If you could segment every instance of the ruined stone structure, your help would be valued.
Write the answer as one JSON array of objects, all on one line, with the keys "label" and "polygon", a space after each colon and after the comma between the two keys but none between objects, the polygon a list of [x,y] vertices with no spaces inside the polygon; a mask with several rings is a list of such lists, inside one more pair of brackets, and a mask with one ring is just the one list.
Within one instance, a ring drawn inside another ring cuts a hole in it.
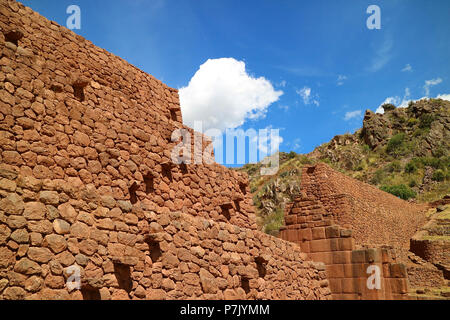
[{"label": "ruined stone structure", "polygon": [[[409,241],[408,235],[413,234],[424,219],[419,217],[420,208],[385,193],[371,186],[350,178],[332,169],[323,162],[316,165],[304,167],[302,173],[301,194],[294,202],[287,206],[285,219],[286,225],[281,231],[280,238],[299,244],[303,252],[307,252],[312,260],[325,263],[330,286],[334,299],[408,299],[408,278],[406,266],[397,260],[402,256]],[[379,289],[368,289],[367,278],[375,272],[368,266],[377,266],[381,272],[381,285]],[[402,224],[394,223],[400,221],[411,219],[408,223]]]},{"label": "ruined stone structure", "polygon": [[[179,142],[171,140],[172,132],[178,128],[185,128],[195,135],[192,130],[183,126],[177,91],[56,23],[50,21],[15,1],[0,0],[0,295],[0,299],[205,299],[330,299],[331,295],[323,264],[311,262],[296,244],[269,236],[256,230],[254,210],[245,175],[216,164],[195,164],[175,165],[171,160],[171,150]],[[67,269],[75,264],[81,269],[81,288],[70,291],[65,284],[71,274]],[[204,139],[199,148],[207,149],[209,139]]]},{"label": "ruined stone structure", "polygon": [[443,237],[433,238],[433,229],[437,229],[443,233],[448,233],[449,228],[448,225],[448,221],[443,221],[440,223],[439,219],[434,219],[432,218],[426,225],[411,238],[410,243],[410,251],[437,267],[443,272],[443,277],[448,280],[450,280],[450,243],[447,238]]},{"label": "ruined stone structure", "polygon": [[[300,196],[286,207],[285,218],[286,226],[281,229],[280,238],[296,243],[312,260],[325,263],[331,291],[334,299],[414,299],[408,293],[409,285],[420,286],[439,287],[446,284],[448,265],[448,244],[443,241],[430,241],[421,239],[420,234],[425,231],[416,232],[422,227],[425,220],[424,206],[409,203],[359,181],[350,178],[332,169],[323,162],[313,166],[303,167]],[[381,286],[379,290],[368,289],[366,282],[374,270],[368,270],[369,266],[378,266],[381,271]]]},{"label": "ruined stone structure", "polygon": [[334,170],[324,163],[320,163],[315,166],[311,166],[304,168],[302,175],[301,192],[317,199],[338,225],[352,230],[356,244],[369,246],[390,245],[399,249],[409,249],[409,241],[420,227],[425,223],[426,219],[423,213],[426,206],[412,204],[395,196],[382,191],[375,187],[354,179]]},{"label": "ruined stone structure", "polygon": [[[285,220],[287,225],[281,230],[280,238],[299,244],[303,252],[307,253],[312,260],[325,263],[327,276],[334,299],[349,299],[354,300],[365,299],[406,299],[408,287],[406,270],[405,266],[394,262],[391,251],[387,248],[362,248],[356,249],[355,240],[352,234],[352,230],[343,228],[336,224],[332,213],[327,212],[319,199],[312,197],[303,196],[296,199],[286,212]],[[380,285],[379,289],[368,288],[367,281],[370,275],[374,273],[368,266],[377,266],[380,271]]]},{"label": "ruined stone structure", "polygon": [[417,239],[413,238],[411,241],[411,251],[428,261],[429,261],[436,265],[441,265],[446,267],[445,270],[447,274],[446,278],[449,278],[450,254],[450,246],[448,242],[444,241],[434,241],[423,239]]}]

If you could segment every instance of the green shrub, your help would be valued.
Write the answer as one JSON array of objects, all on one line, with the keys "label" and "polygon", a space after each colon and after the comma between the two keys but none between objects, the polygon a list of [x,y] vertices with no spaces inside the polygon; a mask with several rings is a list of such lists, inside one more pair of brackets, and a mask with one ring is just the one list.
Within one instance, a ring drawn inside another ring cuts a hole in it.
[{"label": "green shrub", "polygon": [[374,184],[380,184],[384,178],[385,176],[385,171],[383,169],[379,169],[375,171],[374,175],[371,180],[371,183]]},{"label": "green shrub", "polygon": [[354,168],[353,167],[354,171],[365,171],[367,169],[368,165],[365,159],[361,160]]},{"label": "green shrub", "polygon": [[397,156],[403,155],[407,152],[407,147],[405,141],[405,135],[404,133],[400,133],[395,135],[389,140],[386,150],[389,155]]},{"label": "green shrub", "polygon": [[284,177],[288,176],[289,172],[287,171],[285,171],[281,173],[280,176],[282,178],[286,178]]},{"label": "green shrub", "polygon": [[428,128],[417,128],[413,133],[412,135],[414,138],[423,136],[427,135],[430,129]]},{"label": "green shrub", "polygon": [[439,158],[440,158],[446,155],[447,153],[446,149],[444,147],[440,146],[432,150],[432,153],[434,157]]},{"label": "green shrub", "polygon": [[446,177],[446,176],[443,170],[439,169],[435,170],[432,176],[432,180],[437,181],[444,181]]},{"label": "green shrub", "polygon": [[409,187],[403,184],[399,184],[401,185],[388,186],[384,185],[380,189],[384,191],[392,194],[402,199],[406,200],[412,198],[416,197],[416,192]]},{"label": "green shrub", "polygon": [[416,118],[412,118],[408,119],[408,126],[412,127],[413,126],[417,124],[418,122],[419,124],[419,120]]},{"label": "green shrub", "polygon": [[311,159],[304,155],[302,155],[299,160],[300,163],[304,165],[305,164],[313,164],[313,161]]},{"label": "green shrub", "polygon": [[448,160],[447,158],[439,159],[441,158],[429,157],[421,157],[417,159],[424,166],[430,166],[436,169],[445,169],[448,165]]},{"label": "green shrub", "polygon": [[423,114],[419,119],[420,122],[419,127],[422,128],[430,128],[433,121],[435,120],[433,115],[431,114]]},{"label": "green shrub", "polygon": [[390,111],[396,109],[396,106],[392,104],[388,103],[384,104],[383,103],[382,108],[383,108],[385,112]]},{"label": "green shrub", "polygon": [[417,186],[417,184],[416,180],[412,179],[409,183],[409,187],[411,187],[412,188]]},{"label": "green shrub", "polygon": [[291,151],[288,155],[288,159],[292,159],[296,157],[298,155],[293,151]]},{"label": "green shrub", "polygon": [[371,150],[369,145],[365,144],[363,146],[363,150],[366,154],[367,153]]},{"label": "green shrub", "polygon": [[402,168],[401,169],[401,165],[400,161],[393,161],[385,167],[385,171],[392,173],[393,172],[400,172]]},{"label": "green shrub", "polygon": [[413,173],[417,171],[417,166],[414,161],[411,161],[407,163],[405,167],[405,172],[408,173]]},{"label": "green shrub", "polygon": [[279,232],[280,227],[283,226],[284,222],[284,213],[282,209],[278,209],[275,211],[270,213],[266,216],[264,218],[263,224],[263,228],[264,232],[271,235],[276,236]]}]

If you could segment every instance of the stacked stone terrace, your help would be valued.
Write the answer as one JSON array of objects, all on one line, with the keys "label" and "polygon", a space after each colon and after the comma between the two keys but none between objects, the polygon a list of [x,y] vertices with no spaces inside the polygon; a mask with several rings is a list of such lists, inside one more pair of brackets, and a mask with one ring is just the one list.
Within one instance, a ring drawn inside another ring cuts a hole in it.
[{"label": "stacked stone terrace", "polygon": [[[308,253],[311,259],[325,263],[334,299],[410,299],[407,295],[409,283],[408,271],[416,283],[424,271],[407,270],[405,265],[409,244],[409,240],[425,221],[424,207],[409,203],[366,184],[348,177],[332,169],[323,162],[313,166],[303,167],[301,190],[300,196],[286,208],[286,227],[281,230],[281,238],[298,244],[304,252]],[[372,265],[379,266],[382,271],[382,287],[378,290],[369,290],[365,283],[368,277],[367,268]]]},{"label": "stacked stone terrace", "polygon": [[[312,260],[325,263],[327,276],[334,299],[345,300],[392,300],[408,299],[408,284],[407,275],[405,265],[394,262],[391,251],[387,248],[364,248],[355,246],[355,240],[352,235],[352,230],[343,228],[337,225],[332,214],[328,212],[317,198],[303,194],[287,208],[285,217],[286,227],[282,228],[280,235],[281,238],[297,244]],[[368,279],[374,272],[369,269],[370,266],[377,266],[380,271],[380,288],[371,288],[367,285]]]},{"label": "stacked stone terrace", "polygon": [[[309,260],[297,245],[257,232],[254,211],[246,176],[216,164],[196,164],[176,165],[171,162],[171,150],[178,142],[171,141],[171,134],[175,128],[184,128],[195,134],[191,129],[183,126],[177,91],[61,26],[48,20],[17,2],[0,0],[0,299],[291,299],[330,299],[331,295],[323,266]],[[69,275],[68,268],[75,265],[81,269],[81,288],[70,290],[66,285]],[[206,138],[201,147],[206,148],[209,142]]]},{"label": "stacked stone terrace", "polygon": [[323,162],[316,165],[303,168],[302,177],[301,192],[318,200],[326,212],[341,226],[352,230],[356,244],[371,246],[389,245],[404,251],[409,249],[409,241],[426,221],[424,212],[427,206],[412,204],[388,193],[382,191],[375,187],[352,178],[334,170]]}]

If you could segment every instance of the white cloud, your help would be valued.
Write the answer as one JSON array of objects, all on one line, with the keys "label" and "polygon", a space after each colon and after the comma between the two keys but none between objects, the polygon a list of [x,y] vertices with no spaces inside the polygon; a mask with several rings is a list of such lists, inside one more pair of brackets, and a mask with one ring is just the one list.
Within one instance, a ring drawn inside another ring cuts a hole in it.
[{"label": "white cloud", "polygon": [[392,49],[394,44],[392,38],[388,35],[381,46],[377,48],[375,52],[375,56],[372,60],[371,64],[370,65],[367,69],[368,71],[373,72],[379,71],[381,69],[391,60],[392,56]]},{"label": "white cloud", "polygon": [[412,72],[413,70],[410,64],[408,64],[400,71],[405,72]]},{"label": "white cloud", "polygon": [[427,96],[431,95],[430,94],[430,87],[434,86],[441,83],[442,81],[442,79],[440,78],[435,78],[437,79],[426,80],[425,83],[424,87],[426,95]]},{"label": "white cloud", "polygon": [[279,108],[285,111],[288,111],[289,110],[289,106],[287,105],[279,105]]},{"label": "white cloud", "polygon": [[376,110],[376,113],[384,114],[384,110],[382,106],[385,104],[392,104],[396,106],[399,104],[400,100],[401,99],[397,96],[395,97],[389,97],[384,100],[379,106]]},{"label": "white cloud", "polygon": [[300,90],[295,91],[303,98],[304,104],[309,104],[309,101],[311,93],[311,88],[307,87],[305,87]]},{"label": "white cloud", "polygon": [[343,75],[338,75],[337,84],[339,86],[343,85],[345,79],[346,81],[347,77],[348,76]]},{"label": "white cloud", "polygon": [[[425,99],[429,99],[429,96],[424,96],[418,99],[409,99],[411,95],[410,89],[409,88],[405,88],[405,94],[402,100],[399,96],[391,97],[386,98],[384,102],[380,104],[378,108],[376,109],[376,113],[384,114],[384,110],[382,107],[383,104],[388,103],[392,104],[398,107],[399,108],[404,108],[408,107],[409,103],[419,101]],[[450,94],[440,94],[436,96],[436,99],[440,99],[450,101]]]},{"label": "white cloud", "polygon": [[208,59],[197,71],[187,86],[179,89],[180,102],[184,123],[189,126],[193,126],[194,121],[202,121],[204,130],[211,128],[216,128],[223,131],[227,128],[236,128],[243,124],[247,119],[253,119],[264,117],[270,104],[278,100],[283,93],[282,91],[276,91],[268,80],[263,77],[255,78],[249,75],[246,71],[244,62],[231,58],[222,58],[218,59]]},{"label": "white cloud", "polygon": [[450,101],[450,94],[440,94],[435,98],[440,99]]},{"label": "white cloud", "polygon": [[407,88],[409,87],[405,88],[405,91],[404,100],[410,97],[411,93],[409,88]]},{"label": "white cloud", "polygon": [[390,97],[386,98],[379,106],[376,111],[376,113],[380,113],[383,114],[384,112],[384,108],[383,110],[382,105],[387,104],[392,104],[400,108],[406,108],[411,100],[409,99],[411,94],[409,88],[405,88],[405,92],[403,98],[398,97],[400,96]]},{"label": "white cloud", "polygon": [[346,112],[344,119],[345,120],[347,121],[354,118],[358,118],[362,116],[362,111],[360,110],[356,110],[354,111]]},{"label": "white cloud", "polygon": [[311,88],[310,88],[306,86],[299,90],[296,90],[296,93],[300,95],[302,98],[305,105],[314,104],[317,106],[321,105],[320,104],[318,100],[318,95],[316,94],[312,94]]},{"label": "white cloud", "polygon": [[287,81],[286,80],[282,80],[279,84],[278,82],[278,86],[281,87],[285,87],[287,85]]},{"label": "white cloud", "polygon": [[300,138],[296,138],[293,142],[292,149],[295,151],[299,151],[301,147],[301,142]]}]

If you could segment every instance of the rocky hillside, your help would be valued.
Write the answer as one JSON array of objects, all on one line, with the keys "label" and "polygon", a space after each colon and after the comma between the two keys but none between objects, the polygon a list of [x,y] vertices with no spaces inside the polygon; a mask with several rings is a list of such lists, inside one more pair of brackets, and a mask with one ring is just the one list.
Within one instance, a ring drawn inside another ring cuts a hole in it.
[{"label": "rocky hillside", "polygon": [[259,176],[261,164],[248,164],[239,169],[248,173],[255,204],[258,210],[258,223],[262,230],[271,234],[277,234],[279,228],[283,223],[283,207],[298,194],[301,178],[300,173],[303,165],[323,161],[344,174],[376,186],[401,198],[419,202],[427,202],[439,199],[450,192],[450,102],[439,99],[426,99],[409,104],[408,108],[398,108],[390,104],[384,105],[385,114],[376,114],[368,109],[365,114],[362,128],[353,133],[335,136],[331,141],[318,147],[311,154],[280,153],[280,168],[275,176]]}]

